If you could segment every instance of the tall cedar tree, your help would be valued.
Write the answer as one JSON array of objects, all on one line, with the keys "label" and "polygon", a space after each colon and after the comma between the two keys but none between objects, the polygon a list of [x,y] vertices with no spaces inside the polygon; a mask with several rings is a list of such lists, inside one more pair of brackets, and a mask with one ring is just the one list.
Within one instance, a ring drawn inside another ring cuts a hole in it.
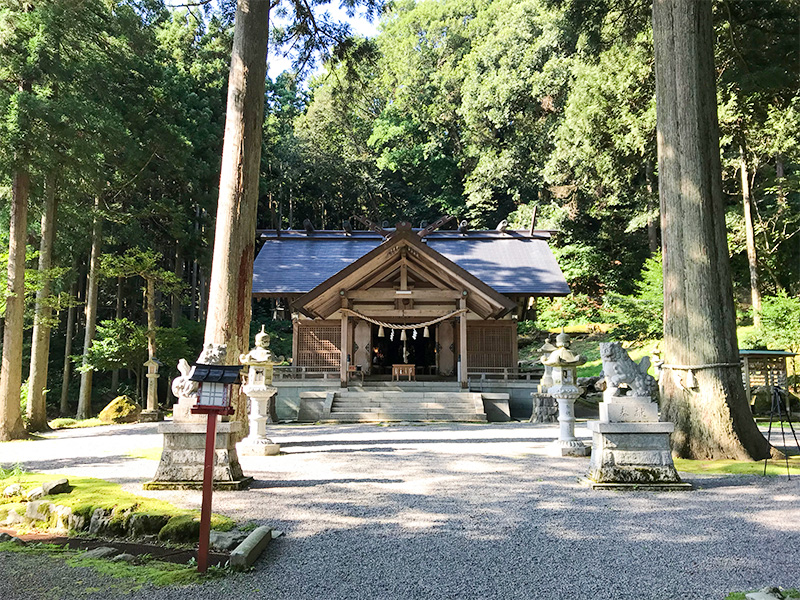
[{"label": "tall cedar tree", "polygon": [[[724,213],[716,100],[711,3],[692,0],[655,0],[653,4],[653,24],[656,65],[657,126],[664,280],[664,339],[666,367],[660,382],[663,418],[676,423],[672,449],[681,457],[703,459],[707,458],[762,459],[769,455],[771,449],[754,422],[743,389],[738,357],[735,316]],[[686,367],[694,367],[695,386]]]}]

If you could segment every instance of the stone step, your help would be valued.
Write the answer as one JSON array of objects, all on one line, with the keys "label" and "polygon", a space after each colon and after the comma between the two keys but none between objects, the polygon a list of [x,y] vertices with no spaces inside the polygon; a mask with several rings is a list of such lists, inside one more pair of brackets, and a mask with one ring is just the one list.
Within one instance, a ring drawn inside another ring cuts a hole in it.
[{"label": "stone step", "polygon": [[439,412],[435,411],[415,412],[365,412],[356,412],[336,413],[336,419],[330,419],[342,422],[388,421],[424,421],[428,420],[445,421],[480,421],[485,422],[486,418],[485,414],[479,414],[472,412],[456,413],[443,411]]},{"label": "stone step", "polygon": [[369,405],[359,404],[333,404],[331,408],[331,412],[365,411],[392,410],[417,411],[418,410],[439,410],[455,412],[475,412],[475,406],[471,404],[462,404],[448,405],[433,403],[405,404],[397,404],[387,403],[385,404],[373,404]]},{"label": "stone step", "polygon": [[336,392],[336,398],[361,398],[380,397],[395,398],[399,397],[416,398],[476,398],[482,395],[478,392],[461,392],[439,391],[346,391]]}]

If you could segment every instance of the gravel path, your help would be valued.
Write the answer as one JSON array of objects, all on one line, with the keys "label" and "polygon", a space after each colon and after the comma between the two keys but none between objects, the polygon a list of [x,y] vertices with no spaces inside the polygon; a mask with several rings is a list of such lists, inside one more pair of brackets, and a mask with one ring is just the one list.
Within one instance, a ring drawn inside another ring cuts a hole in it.
[{"label": "gravel path", "polygon": [[[794,551],[800,544],[800,482],[798,478],[688,477],[696,486],[695,491],[666,493],[591,491],[575,483],[588,470],[588,459],[547,458],[544,447],[557,433],[555,426],[514,423],[481,425],[463,424],[407,425],[275,426],[271,433],[286,454],[278,457],[241,458],[245,473],[257,479],[250,491],[214,493],[214,510],[241,520],[253,520],[287,533],[270,546],[252,571],[190,588],[144,589],[132,594],[106,589],[81,572],[89,597],[184,598],[356,599],[432,598],[473,599],[623,599],[724,598],[729,591],[757,589],[766,585],[798,586],[800,582]],[[160,445],[153,424],[59,432],[49,440],[0,444],[0,465],[20,461],[26,468],[101,477],[121,482],[125,487],[190,507],[199,507],[200,492],[142,492],[139,485],[155,473],[155,461],[129,458],[126,453]],[[8,577],[0,580],[0,598],[32,598],[21,583],[31,560],[0,554],[0,568]],[[44,579],[76,577],[73,569],[55,565]],[[588,440],[588,430],[579,426],[577,434]]]}]

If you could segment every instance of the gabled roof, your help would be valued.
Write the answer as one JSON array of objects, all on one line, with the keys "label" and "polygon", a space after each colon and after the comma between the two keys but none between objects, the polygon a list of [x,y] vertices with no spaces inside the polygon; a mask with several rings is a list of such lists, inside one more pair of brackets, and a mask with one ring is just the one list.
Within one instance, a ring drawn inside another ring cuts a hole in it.
[{"label": "gabled roof", "polygon": [[[425,237],[422,242],[499,293],[511,296],[565,296],[571,291],[548,245],[549,232],[495,231],[476,231],[462,234],[457,231],[437,231]],[[253,296],[272,297],[305,294],[384,242],[382,235],[368,231],[355,231],[348,235],[341,231],[319,231],[312,234],[296,231],[262,231],[263,246],[254,263]]]},{"label": "gabled roof", "polygon": [[[342,293],[348,294],[360,290],[377,289],[379,281],[384,281],[402,269],[415,274],[421,284],[432,286],[429,294],[454,299],[453,292],[459,297],[463,294],[469,309],[484,318],[495,318],[505,315],[517,304],[501,294],[424,243],[411,229],[410,225],[403,227],[398,223],[398,229],[382,243],[293,302],[293,306],[310,316],[328,318],[341,307]],[[396,292],[392,289],[383,289],[391,295]]]}]

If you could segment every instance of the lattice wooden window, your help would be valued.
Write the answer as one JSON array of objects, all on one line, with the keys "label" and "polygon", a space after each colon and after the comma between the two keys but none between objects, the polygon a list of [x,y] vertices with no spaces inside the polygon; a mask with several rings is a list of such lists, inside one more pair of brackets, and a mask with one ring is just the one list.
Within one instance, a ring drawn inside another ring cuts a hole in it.
[{"label": "lattice wooden window", "polygon": [[516,368],[514,350],[513,346],[516,342],[514,335],[513,324],[501,323],[469,323],[467,328],[468,366],[470,370],[485,368]]},{"label": "lattice wooden window", "polygon": [[297,366],[312,367],[339,367],[340,363],[341,328],[340,324],[334,324],[329,322],[317,323],[312,322],[307,324],[303,323],[298,327],[297,354]]}]

